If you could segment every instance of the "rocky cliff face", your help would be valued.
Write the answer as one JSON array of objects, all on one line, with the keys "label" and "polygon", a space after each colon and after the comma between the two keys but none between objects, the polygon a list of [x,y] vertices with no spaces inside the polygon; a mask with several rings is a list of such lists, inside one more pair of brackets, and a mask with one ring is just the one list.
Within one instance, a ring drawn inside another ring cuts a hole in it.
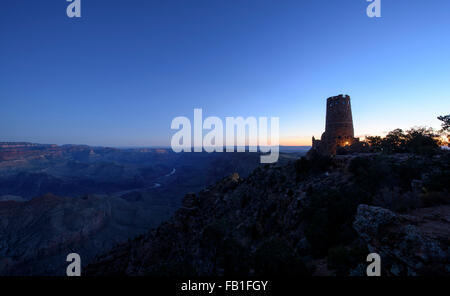
[{"label": "rocky cliff face", "polygon": [[[255,153],[219,153],[215,154],[199,153],[176,154],[166,149],[128,149],[124,150],[107,148],[69,145],[61,146],[20,143],[0,143],[0,157],[5,150],[17,151],[31,151],[37,155],[40,160],[31,160],[24,154],[15,155],[13,160],[0,160],[0,275],[65,275],[67,254],[75,252],[80,254],[84,265],[90,262],[97,254],[105,252],[114,246],[138,235],[147,233],[148,229],[156,226],[170,217],[179,206],[184,195],[188,192],[201,190],[207,184],[213,184],[228,174],[235,172],[246,175],[259,165],[259,155]],[[62,156],[53,158],[50,153],[54,150],[63,151]]]},{"label": "rocky cliff face", "polygon": [[[35,159],[40,159],[44,157],[60,157],[64,154],[77,152],[88,151],[89,147],[84,145],[70,145],[60,146],[52,144],[38,144],[22,142],[0,142],[0,161],[5,162],[0,165],[3,166],[8,166],[17,165],[17,162],[24,161],[29,161]],[[9,164],[9,161],[14,162]]]},{"label": "rocky cliff face", "polygon": [[360,205],[353,225],[358,234],[368,245],[369,251],[378,253],[383,259],[384,272],[389,275],[441,275],[450,274],[450,205],[418,209],[404,215],[397,214],[389,210],[378,207]]},{"label": "rocky cliff face", "polygon": [[225,176],[235,171],[246,175],[259,165],[259,155],[255,153],[175,153],[169,148],[125,149],[117,149],[105,147],[94,147],[74,145],[65,145],[61,146],[20,143],[0,143],[0,200],[5,195],[12,195],[30,199],[49,193],[60,196],[78,197],[87,194],[103,194],[116,195],[126,191],[131,191],[153,189],[160,187],[157,191],[179,202],[184,194],[192,190],[196,191],[208,185],[213,184]]},{"label": "rocky cliff face", "polygon": [[450,232],[448,213],[450,200],[449,189],[449,155],[426,159],[409,156],[352,155],[333,158],[315,156],[312,160],[303,159],[280,166],[274,165],[256,169],[248,178],[242,179],[235,174],[196,194],[187,195],[183,201],[183,205],[172,218],[147,234],[114,248],[109,252],[100,256],[84,272],[88,275],[279,275],[365,275],[366,256],[371,252],[379,252],[382,258],[383,275],[449,274],[449,242]]},{"label": "rocky cliff face", "polygon": [[119,198],[94,196],[87,196],[83,198],[66,198],[48,195],[25,202],[9,201],[0,202],[0,275],[65,275],[66,257],[69,253],[76,252],[82,256],[84,262],[88,262],[100,252],[105,251],[130,237],[145,233],[145,229],[160,224],[160,217],[150,215],[147,209],[134,206]]}]

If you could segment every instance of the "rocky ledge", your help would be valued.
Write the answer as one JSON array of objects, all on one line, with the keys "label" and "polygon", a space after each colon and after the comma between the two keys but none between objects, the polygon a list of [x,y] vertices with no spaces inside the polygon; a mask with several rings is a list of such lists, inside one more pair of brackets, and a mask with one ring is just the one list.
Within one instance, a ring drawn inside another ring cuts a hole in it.
[{"label": "rocky ledge", "polygon": [[315,156],[310,159],[303,158],[284,165],[272,165],[256,169],[250,176],[244,179],[234,175],[196,194],[189,194],[184,199],[183,205],[170,220],[127,243],[119,245],[100,256],[84,270],[86,275],[174,275],[178,276],[263,275],[365,275],[366,260],[369,253],[378,252],[382,260],[382,275],[404,275],[449,274],[449,254],[450,154],[445,154],[429,158],[412,155],[371,155],[352,155],[335,158]]}]

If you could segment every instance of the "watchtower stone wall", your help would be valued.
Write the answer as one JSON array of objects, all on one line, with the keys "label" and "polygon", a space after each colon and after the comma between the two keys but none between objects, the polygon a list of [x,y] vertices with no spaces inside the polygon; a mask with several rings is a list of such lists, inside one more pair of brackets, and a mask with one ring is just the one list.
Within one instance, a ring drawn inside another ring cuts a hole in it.
[{"label": "watchtower stone wall", "polygon": [[326,120],[325,131],[322,135],[320,140],[316,140],[313,136],[313,149],[323,154],[330,155],[334,155],[339,147],[349,147],[359,142],[359,139],[354,137],[354,131],[351,107],[350,96],[346,95],[339,95],[327,99]]}]

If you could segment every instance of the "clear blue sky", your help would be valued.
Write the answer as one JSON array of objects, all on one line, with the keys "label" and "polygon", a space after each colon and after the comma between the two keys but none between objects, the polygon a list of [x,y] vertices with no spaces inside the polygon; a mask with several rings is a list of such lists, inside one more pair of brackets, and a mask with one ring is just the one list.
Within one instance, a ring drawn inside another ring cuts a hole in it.
[{"label": "clear blue sky", "polygon": [[26,141],[61,144],[68,143],[121,146],[168,145],[172,134],[170,123],[175,116],[192,116],[194,108],[203,108],[205,116],[280,116],[282,144],[309,144],[312,135],[320,136],[325,126],[325,98],[345,92],[351,96],[356,135],[380,134],[398,127],[405,129],[415,125],[440,126],[436,116],[450,113],[450,0],[382,0],[382,19],[369,19],[365,12],[368,3],[364,0],[271,0],[82,0],[82,19],[69,19],[64,12],[68,3],[64,0],[2,0],[0,6],[0,141]]}]

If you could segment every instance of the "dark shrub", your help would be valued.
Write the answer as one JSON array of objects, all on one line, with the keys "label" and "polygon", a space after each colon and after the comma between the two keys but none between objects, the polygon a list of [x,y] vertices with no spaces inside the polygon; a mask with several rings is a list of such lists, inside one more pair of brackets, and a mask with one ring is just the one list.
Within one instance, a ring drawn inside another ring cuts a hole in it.
[{"label": "dark shrub", "polygon": [[327,258],[328,268],[335,270],[337,275],[342,276],[347,276],[351,270],[356,268],[360,263],[365,264],[367,255],[369,252],[365,243],[357,241],[355,243],[347,247],[340,245],[333,247],[329,249]]},{"label": "dark shrub", "polygon": [[425,177],[424,187],[429,191],[440,191],[445,190],[450,193],[450,171],[446,170],[442,168],[442,169],[439,168]]},{"label": "dark shrub", "polygon": [[382,149],[383,139],[379,136],[368,136],[367,135],[366,140],[370,147],[370,150],[373,152],[380,152],[384,149]]},{"label": "dark shrub", "polygon": [[234,237],[224,239],[223,243],[219,245],[216,259],[219,267],[220,265],[223,269],[225,276],[243,276],[248,275],[250,268],[251,261],[248,255],[248,250],[241,245]]},{"label": "dark shrub", "polygon": [[449,193],[445,191],[446,192],[428,192],[421,195],[421,201],[423,206],[425,207],[429,207],[441,205],[450,204],[450,195]]},{"label": "dark shrub", "polygon": [[406,139],[407,139],[406,144],[406,150],[409,152],[422,155],[426,155],[430,156],[436,154],[440,150],[439,141],[437,140],[438,136],[432,129],[420,128],[415,129],[407,130]]},{"label": "dark shrub", "polygon": [[311,271],[306,266],[301,257],[297,256],[292,248],[289,247],[284,240],[274,238],[268,241],[267,241],[260,246],[255,253],[254,257],[255,275],[258,276],[264,275],[265,276],[293,276],[310,275]]},{"label": "dark shrub", "polygon": [[417,158],[411,158],[406,161],[401,163],[396,163],[392,165],[392,169],[395,176],[396,176],[396,180],[397,184],[401,189],[405,191],[412,190],[411,184],[413,180],[419,180],[426,169],[423,165]]},{"label": "dark shrub", "polygon": [[403,212],[421,207],[421,199],[419,194],[414,192],[409,191],[405,192],[401,192],[400,188],[396,187],[392,189],[387,188],[383,188],[378,194],[374,196],[373,201],[374,205],[378,206],[397,212]]},{"label": "dark shrub", "polygon": [[381,187],[386,186],[392,186],[395,182],[392,170],[389,164],[385,159],[381,157],[373,159],[364,158],[360,157],[355,157],[350,163],[348,168],[349,172],[353,174],[354,178],[354,186],[358,188],[361,192],[366,192],[366,194],[372,195],[377,192]]},{"label": "dark shrub", "polygon": [[218,219],[211,223],[205,227],[202,235],[203,239],[202,241],[207,242],[207,244],[215,245],[222,241],[226,233],[229,226],[226,220],[224,219]]},{"label": "dark shrub", "polygon": [[342,243],[347,243],[353,240],[356,236],[352,226],[357,207],[359,204],[367,202],[365,196],[356,191],[351,187],[344,187],[335,189],[323,188],[318,188],[309,194],[311,201],[309,205],[305,208],[304,217],[306,225],[305,228],[305,236],[310,243],[315,256],[325,255],[330,247]]},{"label": "dark shrub", "polygon": [[387,136],[383,138],[382,143],[381,142],[383,152],[388,153],[401,153],[406,151],[406,137],[402,129],[396,129],[390,132],[389,132]]},{"label": "dark shrub", "polygon": [[315,151],[312,151],[309,158],[303,157],[296,161],[295,166],[296,172],[298,178],[302,179],[306,177],[310,174],[316,174],[323,173],[329,170],[334,164],[333,159],[329,156],[325,156]]},{"label": "dark shrub", "polygon": [[387,153],[403,153],[408,152],[418,154],[431,156],[439,152],[439,134],[430,128],[419,127],[409,130],[405,132],[401,129],[396,129],[388,133],[386,137],[382,138],[378,136],[371,137],[367,137],[366,140],[369,145],[371,150],[375,152],[380,151]]}]

